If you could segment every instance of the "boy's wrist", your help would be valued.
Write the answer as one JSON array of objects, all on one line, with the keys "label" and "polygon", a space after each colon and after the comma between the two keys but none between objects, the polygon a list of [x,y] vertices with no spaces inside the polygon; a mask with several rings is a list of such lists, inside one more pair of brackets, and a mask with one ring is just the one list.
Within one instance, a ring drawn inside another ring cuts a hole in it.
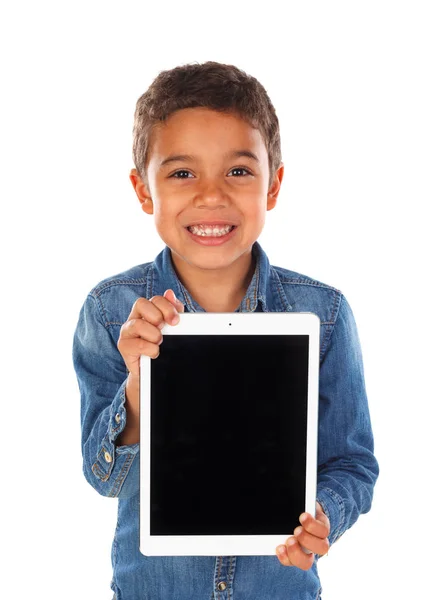
[{"label": "boy's wrist", "polygon": [[344,533],[345,511],[344,502],[342,498],[331,488],[318,485],[317,494],[317,500],[328,518],[330,523],[330,529],[329,540],[331,545]]},{"label": "boy's wrist", "polygon": [[134,375],[131,373],[129,373],[127,380],[125,391],[126,401],[125,405],[127,416],[138,420],[139,425],[139,376]]},{"label": "boy's wrist", "polygon": [[132,375],[132,373],[129,373],[125,389],[125,395],[126,399],[125,403],[126,417],[126,422],[124,428],[115,441],[116,446],[125,445],[130,445],[139,442],[140,421],[139,412],[139,376]]}]

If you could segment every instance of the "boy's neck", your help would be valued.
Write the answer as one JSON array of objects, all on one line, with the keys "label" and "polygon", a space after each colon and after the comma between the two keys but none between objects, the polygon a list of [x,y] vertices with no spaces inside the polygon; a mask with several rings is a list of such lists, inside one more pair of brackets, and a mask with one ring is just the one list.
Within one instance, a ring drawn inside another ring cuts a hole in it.
[{"label": "boy's neck", "polygon": [[245,295],[254,273],[257,262],[251,252],[242,256],[226,270],[202,270],[194,268],[177,255],[171,252],[173,265],[180,280],[193,298],[206,312],[234,312],[239,306]]}]

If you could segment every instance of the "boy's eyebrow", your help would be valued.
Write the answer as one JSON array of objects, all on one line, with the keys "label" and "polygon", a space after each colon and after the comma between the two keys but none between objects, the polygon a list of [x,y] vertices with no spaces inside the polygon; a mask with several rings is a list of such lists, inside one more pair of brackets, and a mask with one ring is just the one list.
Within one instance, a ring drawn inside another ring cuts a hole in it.
[{"label": "boy's eyebrow", "polygon": [[[225,155],[227,159],[228,158],[234,158],[245,157],[250,158],[254,160],[259,163],[259,159],[256,154],[251,151],[246,149],[241,150],[231,151]],[[196,157],[192,155],[171,155],[166,158],[160,163],[160,168],[167,164],[171,162],[180,161],[187,161],[194,162],[196,159]]]}]

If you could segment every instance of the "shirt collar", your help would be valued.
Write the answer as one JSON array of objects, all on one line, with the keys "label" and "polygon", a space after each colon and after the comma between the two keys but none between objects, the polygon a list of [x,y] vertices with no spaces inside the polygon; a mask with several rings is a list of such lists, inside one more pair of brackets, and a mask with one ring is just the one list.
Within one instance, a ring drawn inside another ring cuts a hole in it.
[{"label": "shirt collar", "polygon": [[[256,240],[252,247],[252,253],[256,260],[256,266],[253,276],[239,307],[235,312],[253,312],[257,311],[268,312],[293,310],[288,303],[278,276],[271,268],[268,257]],[[162,295],[166,289],[172,289],[178,298],[182,301],[189,312],[206,312],[193,298],[179,279],[175,271],[171,256],[171,249],[166,245],[153,262],[153,274],[152,295]],[[270,278],[274,278],[275,288],[279,292],[278,296],[281,300],[278,306],[273,305],[273,298],[268,293],[268,288],[271,284]]]}]

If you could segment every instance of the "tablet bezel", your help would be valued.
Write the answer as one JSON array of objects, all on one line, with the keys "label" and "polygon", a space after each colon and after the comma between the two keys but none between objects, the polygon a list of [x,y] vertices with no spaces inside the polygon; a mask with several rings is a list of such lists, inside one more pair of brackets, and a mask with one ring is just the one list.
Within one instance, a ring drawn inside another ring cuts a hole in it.
[{"label": "tablet bezel", "polygon": [[[318,420],[320,318],[312,312],[272,313],[206,313],[181,313],[179,323],[175,326],[165,325],[162,330],[163,336],[172,335],[309,335],[306,461],[306,478],[305,511],[315,516],[316,500]],[[141,483],[150,480],[150,445],[150,402],[151,360],[157,360],[141,354],[140,362],[140,552],[146,556],[177,556],[258,555],[275,555],[275,548],[294,533],[290,531],[275,535],[177,536],[150,536],[150,487]]]}]

